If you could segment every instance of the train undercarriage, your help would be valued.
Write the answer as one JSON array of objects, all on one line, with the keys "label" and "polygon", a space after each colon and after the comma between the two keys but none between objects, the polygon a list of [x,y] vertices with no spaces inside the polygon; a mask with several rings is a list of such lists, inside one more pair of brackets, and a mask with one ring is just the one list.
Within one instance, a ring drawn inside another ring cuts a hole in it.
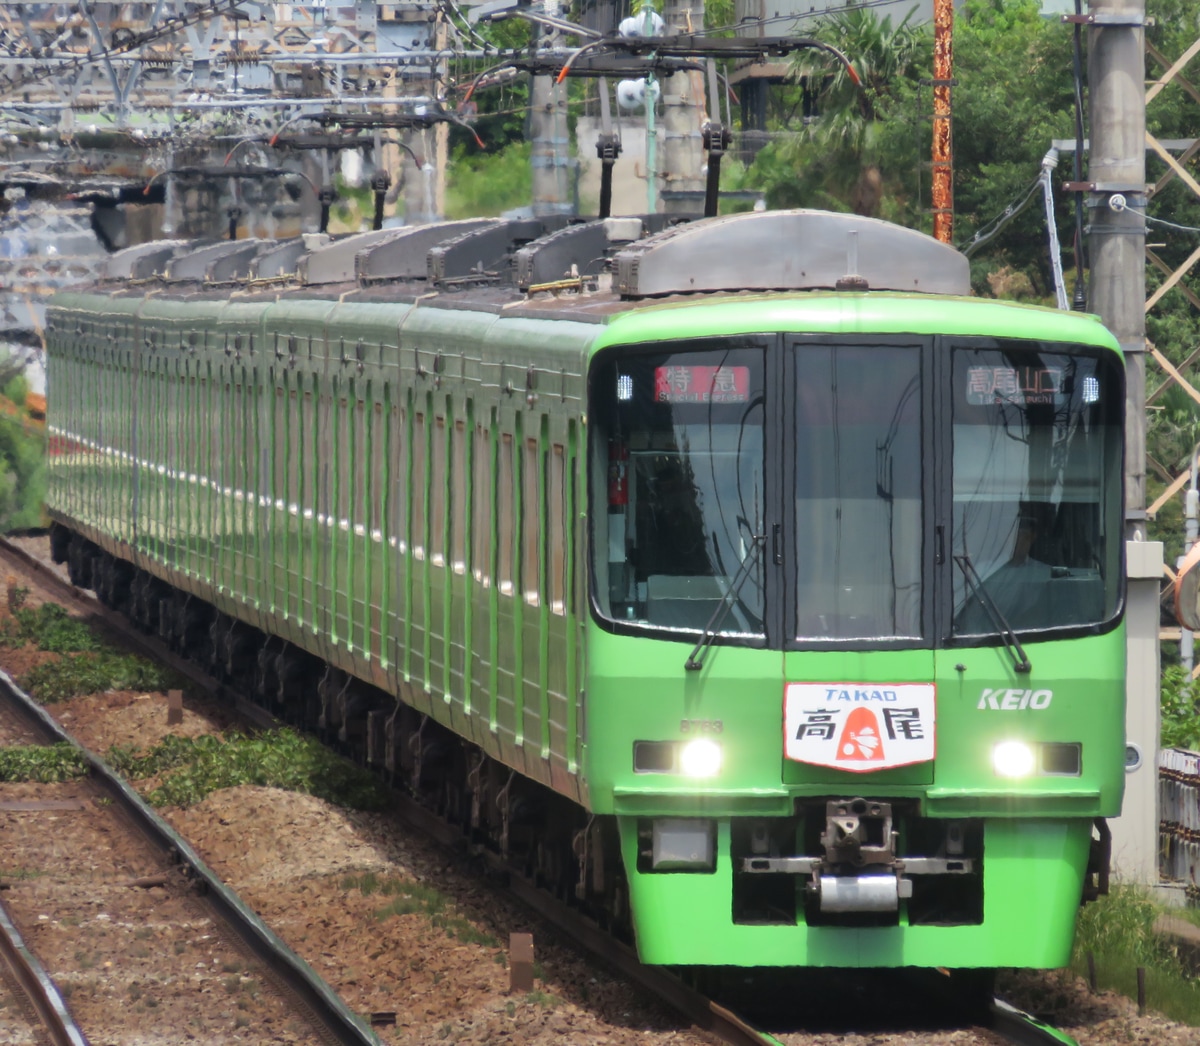
[{"label": "train undercarriage", "polygon": [[132,623],[287,725],[313,733],[339,753],[380,775],[390,785],[407,792],[446,821],[461,828],[467,847],[484,847],[503,856],[507,864],[562,900],[584,908],[598,923],[621,939],[632,940],[628,896],[613,817],[591,817],[574,803],[523,776],[393,696],[287,642],[236,619],[55,523],[50,533],[54,561],[66,563],[71,583],[93,591],[105,606],[126,616]]}]

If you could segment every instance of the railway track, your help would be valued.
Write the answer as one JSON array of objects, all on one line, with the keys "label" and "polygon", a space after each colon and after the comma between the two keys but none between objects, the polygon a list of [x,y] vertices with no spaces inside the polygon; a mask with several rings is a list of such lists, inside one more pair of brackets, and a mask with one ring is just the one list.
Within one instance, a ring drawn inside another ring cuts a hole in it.
[{"label": "railway track", "polygon": [[[556,899],[508,867],[497,855],[480,848],[469,856],[488,865],[494,876],[503,876],[513,894],[606,965],[655,996],[711,1037],[734,1046],[757,1046],[797,1042],[796,1033],[763,1028],[688,986],[668,970],[640,965],[632,949],[615,940],[571,906]],[[326,985],[309,977],[304,963],[285,949],[274,935],[225,888],[183,841],[95,756],[89,756],[95,775],[105,782],[113,801],[145,823],[145,831],[163,851],[177,858],[187,880],[202,885],[204,899],[224,919],[230,920],[235,934],[262,962],[279,964],[277,971],[283,993],[292,993],[314,1012],[328,1011],[320,1018],[322,1042],[377,1042],[368,1029],[338,1002]],[[0,538],[0,559],[13,569],[30,574],[64,604],[102,620],[105,627],[148,656],[170,666],[259,725],[278,725],[272,716],[107,610],[89,594],[77,589],[53,569],[10,541]],[[977,1029],[979,1043],[1011,1042],[1023,1046],[1069,1046],[1075,1040],[998,1000],[993,1004],[988,1028]],[[467,844],[460,830],[407,796],[396,794],[397,812],[408,824],[450,850],[462,853]],[[31,706],[25,709],[49,731],[65,737],[51,717],[23,696],[8,677],[0,673],[0,690]]]},{"label": "railway track", "polygon": [[[8,1002],[3,1007],[6,1014],[20,1013],[10,1017],[4,1031],[10,1043],[47,1041],[51,1046],[87,1046],[87,1040],[75,1022],[55,984],[26,945],[4,906],[0,903],[0,969],[8,994]],[[21,1028],[14,1027],[13,1023],[23,1023]]]},{"label": "railway track", "polygon": [[[149,926],[155,917],[165,921],[180,920],[179,900],[213,928],[208,934],[233,947],[252,964],[246,967],[284,1007],[289,1021],[307,1025],[310,1035],[299,1040],[336,1046],[372,1046],[379,1041],[369,1028],[210,870],[192,848],[95,754],[79,747],[89,773],[78,792],[70,799],[27,802],[25,812],[60,810],[64,818],[105,819],[104,832],[114,835],[122,829],[134,839],[122,841],[112,849],[132,853],[150,851],[149,858],[130,857],[135,867],[149,868],[151,873],[124,884],[128,887],[159,888],[166,910],[149,912],[139,905],[138,915]],[[51,1032],[53,1042],[81,1042],[50,979],[43,975],[13,925],[3,949],[23,990]],[[5,673],[0,670],[0,694],[5,718],[19,720],[24,730],[45,744],[74,744],[74,740]],[[119,925],[125,916],[102,913],[96,918]],[[241,963],[231,964],[225,959],[221,970],[241,973]],[[64,837],[72,830],[67,823]]]}]

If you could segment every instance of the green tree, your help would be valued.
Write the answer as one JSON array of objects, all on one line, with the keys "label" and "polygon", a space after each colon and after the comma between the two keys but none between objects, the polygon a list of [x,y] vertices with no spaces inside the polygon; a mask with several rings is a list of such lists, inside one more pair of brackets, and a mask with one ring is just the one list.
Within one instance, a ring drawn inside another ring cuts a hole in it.
[{"label": "green tree", "polygon": [[927,28],[910,25],[911,13],[894,26],[889,15],[880,16],[875,9],[856,8],[832,15],[821,23],[816,35],[848,56],[859,82],[855,83],[844,66],[824,51],[801,51],[793,62],[790,75],[794,81],[804,81],[815,95],[819,114],[796,138],[779,143],[763,157],[764,173],[776,165],[791,166],[795,173],[793,185],[777,177],[768,191],[772,206],[819,206],[871,215],[883,213],[885,199],[894,199],[899,184],[883,167],[900,157],[886,155],[880,131],[899,114],[912,93],[918,71],[930,61],[931,39]]}]

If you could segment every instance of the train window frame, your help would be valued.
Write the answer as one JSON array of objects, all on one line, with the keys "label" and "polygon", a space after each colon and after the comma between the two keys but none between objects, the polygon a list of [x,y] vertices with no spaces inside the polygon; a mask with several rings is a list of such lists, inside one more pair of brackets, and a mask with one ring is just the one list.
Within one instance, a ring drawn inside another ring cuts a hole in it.
[{"label": "train window frame", "polygon": [[430,434],[431,461],[429,475],[429,561],[435,566],[443,568],[446,564],[447,483],[446,462],[446,444],[448,437],[447,417],[443,410],[435,414]]},{"label": "train window frame", "polygon": [[568,539],[566,523],[567,517],[566,448],[563,443],[553,442],[550,449],[547,488],[547,528],[548,550],[547,563],[549,608],[554,615],[566,616],[567,578],[567,549]]},{"label": "train window frame", "polygon": [[457,417],[449,433],[451,441],[450,469],[450,567],[455,574],[466,575],[468,568],[467,514],[468,432],[466,418]]},{"label": "train window frame", "polygon": [[537,607],[542,604],[541,579],[541,524],[542,512],[540,483],[541,463],[540,440],[535,436],[528,436],[522,442],[521,469],[521,545],[520,566],[522,599],[528,606]]},{"label": "train window frame", "polygon": [[[936,424],[932,393],[938,379],[931,335],[895,335],[873,332],[846,334],[784,332],[782,336],[782,388],[787,389],[782,423],[793,436],[784,441],[782,469],[789,478],[779,495],[787,504],[782,520],[785,547],[793,550],[782,579],[785,650],[890,649],[926,649],[935,631],[932,603],[936,585],[930,561],[933,548],[927,523],[936,513],[937,493],[935,485],[938,468],[934,455]],[[800,375],[802,354],[860,348],[872,351],[908,351],[916,363],[916,438],[922,465],[917,482],[916,529],[920,542],[914,570],[919,588],[915,613],[910,614],[917,630],[880,635],[863,628],[862,634],[836,635],[802,634],[800,626],[800,524],[797,512],[800,490],[796,471],[801,458],[799,420],[796,415],[796,385]]]},{"label": "train window frame", "polygon": [[377,390],[373,389],[372,410],[371,464],[370,473],[375,481],[370,483],[370,493],[371,507],[369,525],[371,539],[377,542],[382,541],[387,528],[386,508],[390,485],[388,454],[384,453],[389,442],[387,436],[387,421],[389,414],[390,387],[387,382],[381,382],[382,399]]},{"label": "train window frame", "polygon": [[[1126,602],[1125,551],[1121,463],[1124,443],[1119,417],[1125,402],[1125,371],[1117,354],[1105,346],[1069,341],[1057,341],[1035,338],[942,335],[936,339],[936,350],[945,372],[940,380],[943,398],[940,412],[943,429],[938,438],[946,477],[939,492],[939,512],[951,524],[956,520],[955,453],[955,411],[953,401],[953,383],[959,350],[1003,352],[1006,347],[1023,344],[1037,347],[1039,352],[1051,355],[1080,356],[1100,361],[1117,387],[1108,394],[1109,410],[1117,412],[1115,453],[1106,460],[1112,474],[1100,481],[1107,486],[1109,517],[1103,528],[1109,536],[1104,571],[1113,584],[1111,611],[1098,620],[1033,627],[1014,622],[1013,631],[1017,636],[1053,639],[1105,634],[1120,625]],[[952,524],[946,538],[946,579],[942,587],[938,610],[940,617],[938,633],[947,649],[999,646],[1006,641],[999,630],[957,631],[954,603],[956,582],[962,577],[954,552],[957,540]]]},{"label": "train window frame", "polygon": [[492,587],[491,563],[492,540],[493,536],[492,479],[494,468],[494,447],[491,428],[481,421],[476,423],[474,430],[474,448],[472,456],[472,488],[470,494],[472,506],[472,571],[474,579],[485,590]]},{"label": "train window frame", "polygon": [[[596,400],[597,382],[603,379],[610,360],[666,356],[677,354],[747,352],[756,353],[763,378],[763,442],[760,466],[762,475],[774,474],[778,447],[772,447],[767,423],[773,398],[777,394],[767,377],[775,373],[780,332],[759,331],[737,334],[608,345],[593,354],[587,367],[586,498],[588,509],[585,567],[586,596],[593,620],[606,631],[618,634],[693,641],[705,633],[703,627],[654,623],[603,610],[601,591],[611,588],[612,580],[605,551],[608,547],[607,522],[611,475],[605,409]],[[718,644],[761,649],[771,645],[780,628],[769,611],[758,631],[719,633],[715,640]],[[625,478],[628,512],[636,513],[636,498],[626,470]],[[773,510],[768,497],[760,507],[765,518],[771,518]],[[773,583],[768,569],[763,575],[768,587]],[[758,555],[767,556],[765,548]]]},{"label": "train window frame", "polygon": [[503,430],[500,435],[497,476],[497,544],[496,575],[497,589],[503,596],[515,596],[515,563],[514,546],[516,535],[515,456],[515,435]]},{"label": "train window frame", "polygon": [[409,553],[415,560],[426,560],[426,546],[425,529],[428,523],[427,504],[427,430],[426,419],[428,415],[427,409],[413,410],[412,431],[412,481],[410,486],[412,491],[410,518],[410,536]]}]

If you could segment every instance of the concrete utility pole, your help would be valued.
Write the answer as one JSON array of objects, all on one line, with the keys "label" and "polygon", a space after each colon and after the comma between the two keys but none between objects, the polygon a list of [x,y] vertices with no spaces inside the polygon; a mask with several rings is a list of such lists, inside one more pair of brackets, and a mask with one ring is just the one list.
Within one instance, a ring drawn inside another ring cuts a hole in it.
[{"label": "concrete utility pole", "polygon": [[1129,756],[1140,755],[1140,765],[1127,774],[1123,815],[1112,825],[1114,867],[1128,880],[1157,883],[1159,707],[1157,593],[1161,577],[1162,545],[1145,541],[1145,179],[1144,0],[1089,0],[1088,78],[1091,116],[1088,185],[1090,272],[1089,305],[1116,335],[1126,355],[1126,528],[1129,595],[1127,605],[1128,652],[1126,732]]},{"label": "concrete utility pole", "polygon": [[[534,76],[531,91],[531,124],[533,213],[537,216],[574,213],[574,197],[570,166],[566,83],[557,84],[553,76]],[[559,0],[546,0],[546,15],[560,17]],[[543,41],[544,46],[552,47],[558,35],[555,30],[546,29]]]},{"label": "concrete utility pole", "polygon": [[[663,80],[663,157],[661,175],[663,190],[663,212],[700,215],[704,213],[704,164],[701,127],[706,109],[703,75],[699,72],[677,72]],[[666,0],[663,13],[668,35],[702,32],[704,23],[704,0]],[[715,107],[717,99],[709,101]]]},{"label": "concrete utility pole", "polygon": [[1090,306],[1116,335],[1127,357],[1127,405],[1126,480],[1127,536],[1144,536],[1145,504],[1145,216],[1146,194],[1143,0],[1091,0],[1088,74],[1091,118],[1089,163],[1090,273]]}]

